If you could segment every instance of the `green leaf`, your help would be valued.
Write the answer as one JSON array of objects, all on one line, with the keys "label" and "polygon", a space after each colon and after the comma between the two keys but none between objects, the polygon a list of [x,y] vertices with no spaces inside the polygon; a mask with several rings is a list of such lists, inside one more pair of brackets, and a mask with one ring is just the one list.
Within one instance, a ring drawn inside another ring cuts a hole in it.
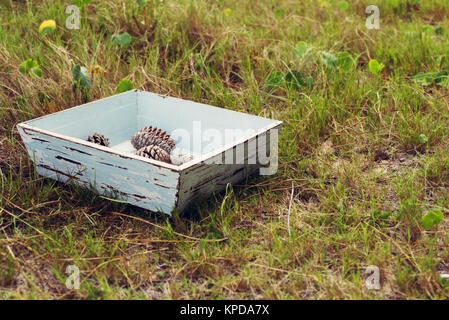
[{"label": "green leaf", "polygon": [[78,64],[76,65],[75,65],[72,71],[73,79],[74,77],[75,87],[80,87],[81,89],[90,90],[92,86],[91,80],[91,76],[87,69],[88,68],[83,67]]},{"label": "green leaf", "polygon": [[419,83],[425,86],[431,85],[434,81],[434,78],[433,73],[424,73],[420,72],[413,77],[413,81],[416,83]]},{"label": "green leaf", "polygon": [[449,76],[447,72],[445,71],[441,71],[437,72],[433,72],[423,73],[421,72],[417,74],[412,78],[415,83],[419,83],[424,86],[428,86],[433,84],[436,83],[436,84],[444,87],[448,87],[449,85]]},{"label": "green leaf", "polygon": [[438,85],[443,87],[445,88],[449,88],[449,77],[445,77],[441,79],[439,80],[441,81],[437,82]]},{"label": "green leaf", "polygon": [[449,78],[449,76],[447,72],[445,71],[441,71],[434,74],[435,83],[439,85],[440,85]]},{"label": "green leaf", "polygon": [[291,70],[286,74],[285,79],[285,80],[290,87],[296,90],[298,90],[300,87],[305,85],[305,82],[301,73],[295,70]]},{"label": "green leaf", "polygon": [[440,210],[436,209],[429,212],[421,218],[421,223],[425,229],[430,229],[434,226],[439,224],[443,221],[444,217],[444,215]]},{"label": "green leaf", "polygon": [[336,56],[328,52],[323,51],[321,55],[321,60],[328,70],[330,70],[335,69],[335,68],[337,65],[337,60]]},{"label": "green leaf", "polygon": [[32,68],[37,67],[38,67],[38,62],[30,58],[23,62],[19,65],[19,71],[24,74],[27,74]]},{"label": "green leaf", "polygon": [[439,210],[435,209],[430,212],[430,214],[432,214],[434,222],[434,224],[440,224],[444,219],[444,214]]},{"label": "green leaf", "polygon": [[268,76],[266,79],[265,84],[266,87],[272,89],[279,87],[283,85],[285,80],[285,76],[283,72],[277,71],[272,71]]},{"label": "green leaf", "polygon": [[374,74],[381,74],[379,73],[383,70],[384,66],[383,64],[378,62],[377,60],[373,59],[372,58],[369,62],[368,67],[371,73],[372,72]]},{"label": "green leaf", "polygon": [[380,214],[380,218],[383,219],[387,219],[394,213],[390,210],[388,210]]},{"label": "green leaf", "polygon": [[20,64],[18,70],[23,74],[29,74],[31,77],[36,76],[41,77],[42,75],[42,71],[37,63],[38,62],[30,58]]},{"label": "green leaf", "polygon": [[393,213],[391,210],[384,211],[377,209],[373,211],[373,215],[377,218],[384,220],[388,219]]},{"label": "green leaf", "polygon": [[354,64],[354,60],[352,56],[347,52],[342,52],[337,55],[337,65],[341,68],[347,70],[351,68]]},{"label": "green leaf", "polygon": [[435,34],[439,35],[443,35],[444,33],[444,28],[440,26],[435,29]]},{"label": "green leaf", "polygon": [[307,43],[303,41],[300,41],[295,45],[294,54],[296,58],[301,58],[307,51],[309,47]]},{"label": "green leaf", "polygon": [[424,26],[423,30],[425,34],[429,34],[427,35],[433,34],[434,30],[432,26],[428,25]]},{"label": "green leaf", "polygon": [[130,80],[126,79],[122,79],[118,85],[116,91],[116,93],[122,93],[133,89],[134,88],[133,84]]},{"label": "green leaf", "polygon": [[37,61],[36,61],[32,59],[29,59],[25,61],[26,67],[29,70],[33,68],[39,67],[38,66],[38,65]]},{"label": "green leaf", "polygon": [[427,215],[426,215],[422,217],[421,222],[421,223],[425,229],[431,229],[433,226],[433,219],[431,218]]},{"label": "green leaf", "polygon": [[427,143],[428,141],[428,139],[426,135],[422,134],[420,134],[418,138],[419,142],[425,144],[423,143]]},{"label": "green leaf", "polygon": [[121,46],[119,47],[125,48],[131,43],[132,39],[132,38],[127,32],[120,34],[116,34],[112,35],[111,39],[113,44],[116,46]]},{"label": "green leaf", "polygon": [[345,11],[349,9],[349,3],[346,1],[339,1],[338,4],[338,6],[340,9]]},{"label": "green leaf", "polygon": [[30,70],[30,74],[33,75],[40,77],[42,77],[42,71],[39,67],[35,67]]}]

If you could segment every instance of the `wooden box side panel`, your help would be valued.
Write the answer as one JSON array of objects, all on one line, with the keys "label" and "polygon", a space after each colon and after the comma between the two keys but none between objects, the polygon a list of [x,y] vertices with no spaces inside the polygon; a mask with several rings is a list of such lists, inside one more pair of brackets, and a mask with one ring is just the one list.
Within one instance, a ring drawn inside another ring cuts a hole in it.
[{"label": "wooden box side panel", "polygon": [[108,137],[112,146],[121,143],[126,140],[137,131],[137,92],[129,92],[113,96],[68,109],[27,122],[30,126],[42,129],[73,138],[87,139],[87,136],[97,132]]},{"label": "wooden box side panel", "polygon": [[178,195],[179,173],[169,169],[146,163],[141,161],[83,145],[69,140],[65,140],[25,128],[18,127],[19,132],[26,147],[30,157],[35,163],[37,172],[42,175],[65,183],[73,181],[84,187],[93,186],[100,194],[113,195],[132,204],[149,210],[163,212],[169,215],[175,207]]},{"label": "wooden box side panel", "polygon": [[203,104],[187,100],[172,97],[162,96],[154,93],[146,92],[139,92],[137,99],[139,119],[138,126],[144,126],[154,121],[165,130],[171,131],[180,128],[192,130],[192,124],[199,120],[202,124],[203,129],[207,129],[211,128],[221,131],[228,129],[240,128],[242,129],[247,128],[259,129],[269,125],[277,121],[249,114]]},{"label": "wooden box side panel", "polygon": [[254,165],[210,165],[204,164],[198,167],[190,174],[198,174],[208,176],[210,177],[201,182],[193,183],[189,179],[188,175],[181,174],[181,181],[185,181],[181,184],[177,206],[177,210],[181,213],[185,211],[193,200],[207,198],[214,193],[220,193],[225,190],[228,183],[232,185],[244,180],[248,177],[257,173],[259,168]]},{"label": "wooden box side panel", "polygon": [[[237,183],[252,175],[257,174],[261,166],[256,164],[259,148],[267,148],[269,140],[265,140],[263,145],[258,145],[253,142],[257,139],[257,136],[231,149],[216,156],[215,159],[220,159],[225,163],[226,157],[231,155],[236,164],[212,164],[207,162],[202,162],[181,172],[179,197],[177,207],[179,212],[185,211],[191,201],[198,198],[205,198],[211,195],[213,192],[218,193],[224,191],[228,183],[233,184]],[[268,135],[264,133],[258,137]]]}]

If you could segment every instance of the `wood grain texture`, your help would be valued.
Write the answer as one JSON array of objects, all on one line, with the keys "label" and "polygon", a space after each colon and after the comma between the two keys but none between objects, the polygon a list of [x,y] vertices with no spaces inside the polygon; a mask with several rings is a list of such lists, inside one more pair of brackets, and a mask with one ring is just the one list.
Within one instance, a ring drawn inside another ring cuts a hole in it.
[{"label": "wood grain texture", "polygon": [[179,173],[165,168],[159,167],[137,160],[125,157],[91,147],[60,139],[18,126],[18,130],[27,149],[30,157],[35,163],[37,172],[42,175],[65,183],[74,182],[84,187],[92,186],[101,194],[109,196],[114,195],[118,198],[127,201],[131,204],[154,211],[158,211],[170,214],[175,207],[178,191]]},{"label": "wood grain texture", "polygon": [[[180,181],[180,188],[177,205],[177,210],[182,213],[188,209],[193,200],[208,198],[213,192],[217,194],[224,191],[228,183],[235,184],[252,176],[257,174],[261,166],[258,162],[258,154],[261,149],[265,152],[266,149],[269,154],[270,139],[269,141],[269,132],[265,132],[237,145],[236,146],[213,157],[214,159],[209,158],[186,169],[181,172]],[[226,157],[232,158],[235,164],[227,164]],[[258,140],[263,142],[263,144],[255,143],[257,139],[262,137],[267,139]],[[273,129],[281,129],[279,125]],[[223,164],[214,164],[215,161]]]}]

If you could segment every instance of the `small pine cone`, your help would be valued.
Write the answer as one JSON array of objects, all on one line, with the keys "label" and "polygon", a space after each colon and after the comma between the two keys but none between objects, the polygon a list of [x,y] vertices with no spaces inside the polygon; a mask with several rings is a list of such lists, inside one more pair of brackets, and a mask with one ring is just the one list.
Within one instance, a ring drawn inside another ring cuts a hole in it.
[{"label": "small pine cone", "polygon": [[160,129],[155,128],[151,127],[145,127],[139,130],[136,134],[131,137],[131,142],[135,149],[139,150],[146,146],[155,145],[160,147],[168,153],[176,146],[172,138],[164,131]]},{"label": "small pine cone", "polygon": [[104,146],[109,147],[109,142],[108,138],[107,138],[103,135],[96,133],[92,135],[94,136],[88,136],[88,137],[87,141]]},{"label": "small pine cone", "polygon": [[171,163],[170,155],[162,148],[156,145],[149,145],[151,146],[147,146],[140,149],[136,152],[136,155],[161,161],[169,163]]}]

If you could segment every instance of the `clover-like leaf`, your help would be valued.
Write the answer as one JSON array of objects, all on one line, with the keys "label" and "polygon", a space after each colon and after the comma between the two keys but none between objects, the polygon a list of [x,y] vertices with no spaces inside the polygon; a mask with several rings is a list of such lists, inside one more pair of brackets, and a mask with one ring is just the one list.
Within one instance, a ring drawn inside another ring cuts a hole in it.
[{"label": "clover-like leaf", "polygon": [[38,62],[30,58],[20,64],[18,70],[23,74],[29,74],[31,77],[36,76],[41,77],[42,75],[42,71],[37,63]]},{"label": "clover-like leaf", "polygon": [[305,78],[305,82],[306,86],[313,86],[314,80],[312,76],[308,76]]},{"label": "clover-like leaf", "polygon": [[30,71],[30,75],[34,75],[38,77],[42,77],[42,70],[38,67],[34,67],[36,68],[32,68]]},{"label": "clover-like leaf", "polygon": [[444,217],[444,215],[440,210],[436,209],[429,212],[421,218],[421,223],[425,229],[430,229],[434,226],[439,224],[443,221]]},{"label": "clover-like leaf", "polygon": [[283,85],[285,81],[285,76],[283,72],[277,71],[272,71],[268,76],[266,79],[265,84],[266,87],[272,89],[279,87]]},{"label": "clover-like leaf", "polygon": [[340,1],[338,2],[338,6],[341,10],[345,11],[349,9],[349,3],[346,1]]},{"label": "clover-like leaf", "polygon": [[26,74],[33,68],[38,67],[38,62],[30,58],[23,62],[19,65],[19,71],[24,74]]},{"label": "clover-like leaf", "polygon": [[380,73],[383,69],[384,68],[384,64],[380,63],[376,60],[375,59],[371,59],[369,62],[368,67],[371,73],[376,74],[380,74]]},{"label": "clover-like leaf", "polygon": [[422,134],[420,134],[418,138],[419,142],[423,144],[427,143],[428,141],[428,137],[426,135]]},{"label": "clover-like leaf", "polygon": [[435,29],[435,34],[439,35],[443,35],[444,33],[444,27],[440,26]]},{"label": "clover-like leaf", "polygon": [[285,79],[286,83],[293,89],[298,90],[300,87],[305,85],[305,82],[302,75],[299,71],[293,70],[291,70],[286,74]]},{"label": "clover-like leaf", "polygon": [[424,33],[430,35],[434,33],[434,28],[432,26],[428,25],[424,26],[423,29]]},{"label": "clover-like leaf", "polygon": [[129,80],[127,79],[122,79],[119,83],[116,90],[116,93],[122,93],[133,89],[134,87],[133,83]]},{"label": "clover-like leaf", "polygon": [[342,52],[337,55],[337,64],[339,68],[347,70],[351,68],[354,64],[354,60],[352,56],[347,52]]},{"label": "clover-like leaf", "polygon": [[74,86],[77,87],[82,88],[80,89],[90,90],[92,86],[91,80],[91,76],[87,68],[78,64],[76,65],[75,65],[72,71],[73,78],[74,80]]},{"label": "clover-like leaf", "polygon": [[321,55],[321,60],[328,70],[330,70],[335,69],[335,68],[337,65],[337,60],[336,56],[328,52],[323,51]]},{"label": "clover-like leaf", "polygon": [[125,48],[131,43],[132,39],[132,38],[127,32],[120,34],[116,34],[112,35],[111,39],[113,44],[116,46],[121,46],[119,47]]},{"label": "clover-like leaf", "polygon": [[295,46],[294,50],[294,54],[296,58],[301,58],[306,53],[309,48],[309,46],[306,42],[302,41],[299,41]]}]

